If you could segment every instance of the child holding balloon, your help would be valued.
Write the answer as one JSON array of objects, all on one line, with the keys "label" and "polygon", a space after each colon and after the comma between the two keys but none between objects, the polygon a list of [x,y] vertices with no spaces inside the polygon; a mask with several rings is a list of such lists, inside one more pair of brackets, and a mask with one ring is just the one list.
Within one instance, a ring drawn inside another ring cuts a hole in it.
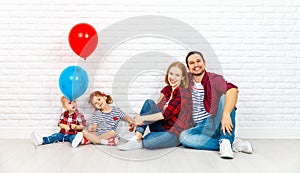
[{"label": "child holding balloon", "polygon": [[88,129],[83,130],[83,134],[84,138],[88,139],[90,141],[95,144],[102,144],[106,145],[115,146],[118,144],[119,138],[118,134],[116,133],[116,129],[122,119],[128,122],[130,127],[128,131],[132,131],[135,126],[135,121],[131,117],[127,115],[119,108],[115,106],[110,105],[113,101],[111,96],[106,94],[99,91],[96,91],[92,93],[91,92],[89,102],[95,110],[92,116],[92,121],[88,128]]},{"label": "child holding balloon", "polygon": [[32,132],[31,137],[32,141],[35,146],[50,144],[56,142],[60,142],[69,141],[72,145],[73,148],[77,147],[78,145],[81,141],[82,135],[81,131],[83,130],[86,125],[86,121],[83,114],[79,112],[77,108],[78,106],[75,100],[71,101],[67,98],[64,96],[61,97],[61,102],[63,107],[66,111],[63,112],[60,116],[60,117],[58,124],[59,128],[60,126],[60,131],[57,133],[52,134],[51,136],[43,137],[39,135],[34,132]]}]

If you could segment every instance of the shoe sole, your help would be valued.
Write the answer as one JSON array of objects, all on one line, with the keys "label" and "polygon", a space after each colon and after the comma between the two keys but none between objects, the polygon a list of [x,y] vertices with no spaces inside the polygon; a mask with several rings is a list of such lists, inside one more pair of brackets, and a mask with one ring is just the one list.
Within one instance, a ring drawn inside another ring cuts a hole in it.
[{"label": "shoe sole", "polygon": [[233,153],[229,153],[223,154],[220,153],[220,157],[224,159],[233,159],[234,157],[233,158]]},{"label": "shoe sole", "polygon": [[[240,151],[236,149],[233,149],[234,152],[240,152],[248,154],[252,154],[253,152],[253,148],[251,144],[250,143],[248,147],[245,148],[251,148],[251,150],[249,151],[242,150]],[[234,148],[237,148],[235,147],[234,146],[233,144],[233,147]]]},{"label": "shoe sole", "polygon": [[243,151],[243,153],[250,154],[254,153],[253,152],[253,148],[250,142],[249,145],[251,149],[251,151]]},{"label": "shoe sole", "polygon": [[31,136],[31,138],[34,146],[37,147],[38,145],[38,141],[37,141],[34,133],[32,131]]},{"label": "shoe sole", "polygon": [[227,156],[229,155],[223,156],[221,154],[221,158],[226,159],[233,159],[233,156]]},{"label": "shoe sole", "polygon": [[242,153],[251,154],[253,153],[253,149],[251,145],[251,151],[241,151]]},{"label": "shoe sole", "polygon": [[143,148],[137,148],[131,149],[133,148],[129,149],[125,148],[127,149],[121,148],[118,147],[119,150],[122,151],[129,151],[141,149]]},{"label": "shoe sole", "polygon": [[129,148],[131,147],[125,147],[124,149],[123,145],[126,145],[124,144],[122,145],[119,145],[118,148],[119,150],[124,151],[128,151],[141,149],[144,147],[141,146],[135,147]]}]

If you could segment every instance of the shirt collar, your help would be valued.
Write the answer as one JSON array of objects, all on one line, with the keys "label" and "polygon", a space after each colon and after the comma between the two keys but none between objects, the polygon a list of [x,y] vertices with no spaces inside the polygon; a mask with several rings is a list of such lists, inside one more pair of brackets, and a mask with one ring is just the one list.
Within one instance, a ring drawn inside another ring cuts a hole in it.
[{"label": "shirt collar", "polygon": [[[204,75],[201,81],[201,83],[203,86],[207,83],[209,79],[208,74],[208,73],[205,69],[204,74]],[[189,71],[188,75],[190,82],[190,87],[192,88],[194,85],[194,80],[193,76]]]},{"label": "shirt collar", "polygon": [[[75,115],[76,117],[79,113],[78,109],[77,108],[74,113],[70,114],[71,115]],[[69,113],[68,109],[65,114],[65,115],[69,115]]]}]

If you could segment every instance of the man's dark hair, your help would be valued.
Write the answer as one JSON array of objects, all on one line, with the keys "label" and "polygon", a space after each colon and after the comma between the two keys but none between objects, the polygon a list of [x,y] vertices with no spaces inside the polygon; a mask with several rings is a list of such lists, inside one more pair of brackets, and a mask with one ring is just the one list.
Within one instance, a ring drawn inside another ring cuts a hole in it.
[{"label": "man's dark hair", "polygon": [[205,63],[205,60],[202,54],[203,53],[201,53],[197,51],[190,51],[187,55],[185,60],[186,62],[187,67],[189,67],[188,64],[188,57],[195,54],[201,55],[200,56]]}]

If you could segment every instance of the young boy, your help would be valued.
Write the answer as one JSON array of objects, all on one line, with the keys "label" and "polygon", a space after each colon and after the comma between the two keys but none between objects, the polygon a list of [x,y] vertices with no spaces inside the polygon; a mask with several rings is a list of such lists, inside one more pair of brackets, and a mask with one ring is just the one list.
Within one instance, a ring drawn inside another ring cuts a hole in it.
[{"label": "young boy", "polygon": [[35,146],[50,144],[56,142],[60,142],[69,141],[74,149],[78,146],[82,139],[82,131],[86,125],[86,121],[83,114],[80,113],[77,108],[77,104],[76,101],[72,101],[72,102],[64,96],[61,97],[61,102],[63,107],[66,111],[61,114],[59,119],[58,126],[60,127],[60,131],[57,133],[52,134],[51,136],[43,137],[39,135],[34,132],[31,133],[31,137],[32,141]]}]

